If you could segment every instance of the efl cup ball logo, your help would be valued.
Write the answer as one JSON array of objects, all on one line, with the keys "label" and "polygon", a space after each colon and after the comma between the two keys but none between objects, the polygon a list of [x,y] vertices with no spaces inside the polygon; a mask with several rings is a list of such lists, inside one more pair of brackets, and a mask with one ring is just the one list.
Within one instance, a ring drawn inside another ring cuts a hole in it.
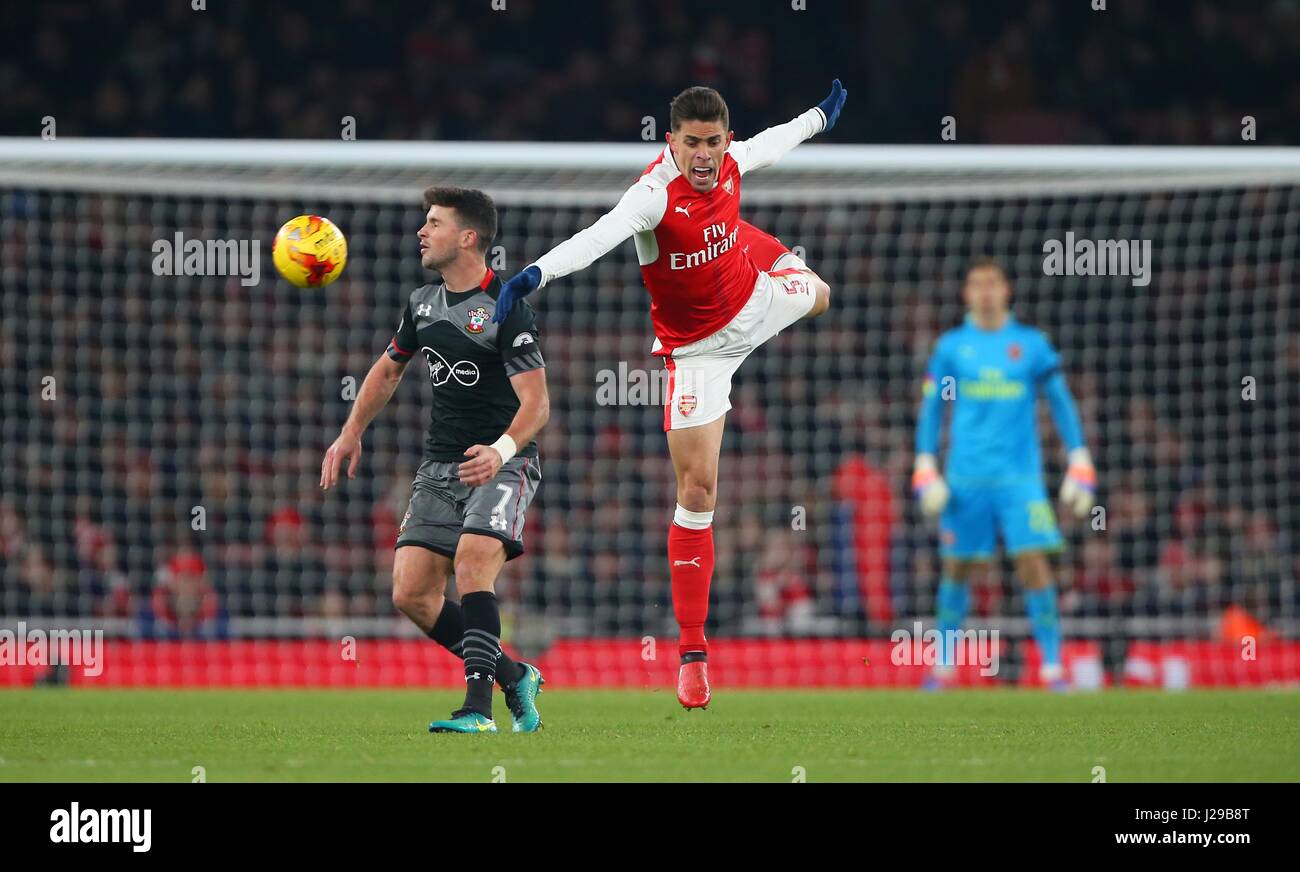
[{"label": "efl cup ball logo", "polygon": [[680,397],[678,404],[678,409],[681,415],[688,416],[697,408],[697,397],[693,394],[685,394]]},{"label": "efl cup ball logo", "polygon": [[481,307],[468,311],[469,321],[465,329],[472,333],[477,334],[482,332],[487,319],[489,318],[489,314],[486,309]]}]

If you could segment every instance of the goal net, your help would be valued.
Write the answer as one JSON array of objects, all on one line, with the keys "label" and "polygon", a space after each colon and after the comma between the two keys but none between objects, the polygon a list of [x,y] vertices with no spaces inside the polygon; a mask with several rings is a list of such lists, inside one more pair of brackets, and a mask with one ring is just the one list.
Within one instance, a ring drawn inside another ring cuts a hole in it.
[{"label": "goal net", "polygon": [[[743,217],[795,249],[834,289],[831,311],[787,330],[753,354],[736,375],[721,462],[710,619],[718,681],[734,685],[917,684],[922,672],[900,663],[901,639],[932,626],[938,577],[937,526],[919,515],[908,486],[922,371],[937,335],[962,321],[962,271],[976,255],[998,258],[1014,285],[1013,311],[1056,343],[1098,468],[1100,511],[1083,520],[1060,516],[1068,547],[1054,562],[1069,665],[1076,684],[1236,685],[1299,681],[1300,295],[1300,156],[1283,149],[891,148],[807,145],[745,181]],[[319,465],[369,367],[388,344],[409,291],[426,281],[416,246],[422,188],[436,183],[485,188],[498,203],[502,224],[488,263],[507,276],[602,214],[655,155],[656,145],[592,145],[9,140],[0,145],[0,625],[12,633],[70,629],[105,632],[105,670],[98,680],[72,669],[73,682],[189,684],[456,683],[461,667],[395,613],[390,596],[393,544],[428,426],[428,385],[410,374],[368,432],[357,478],[322,494]],[[499,583],[507,645],[549,664],[570,684],[654,685],[671,681],[677,647],[664,542],[676,495],[662,427],[665,382],[650,354],[648,305],[631,243],[535,295],[553,409],[541,441],[543,481],[524,530],[528,554],[508,564]],[[303,212],[329,216],[349,237],[349,262],[340,281],[323,290],[296,290],[273,272],[270,241],[281,222]],[[1004,665],[992,681],[1033,682],[1033,652],[1020,586],[1004,561],[973,590],[970,627],[993,634]],[[171,256],[189,243],[229,242],[227,268]],[[1050,492],[1059,486],[1064,452],[1044,410],[1041,422]],[[0,683],[20,683],[47,673],[39,663],[0,671]],[[257,242],[253,274],[235,274],[238,246]],[[1052,243],[1068,252],[1061,270],[1046,261]]]}]

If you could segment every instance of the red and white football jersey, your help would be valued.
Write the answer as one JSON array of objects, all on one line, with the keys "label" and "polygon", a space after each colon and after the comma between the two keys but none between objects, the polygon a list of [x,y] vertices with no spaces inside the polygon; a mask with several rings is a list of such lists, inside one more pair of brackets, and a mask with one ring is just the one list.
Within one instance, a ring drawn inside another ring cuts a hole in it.
[{"label": "red and white football jersey", "polygon": [[739,246],[759,271],[771,272],[780,268],[799,267],[805,266],[779,239],[742,220],[739,225]]},{"label": "red and white football jersey", "polygon": [[753,293],[759,270],[739,245],[741,180],[748,171],[770,165],[801,142],[824,129],[825,118],[816,107],[786,123],[768,129],[746,141],[733,142],[724,155],[713,190],[699,194],[679,170],[667,145],[610,212],[537,260],[543,286],[551,280],[584,268],[631,235],[634,239],[645,285],[651,297],[651,319],[663,354],[716,333],[733,319]]}]

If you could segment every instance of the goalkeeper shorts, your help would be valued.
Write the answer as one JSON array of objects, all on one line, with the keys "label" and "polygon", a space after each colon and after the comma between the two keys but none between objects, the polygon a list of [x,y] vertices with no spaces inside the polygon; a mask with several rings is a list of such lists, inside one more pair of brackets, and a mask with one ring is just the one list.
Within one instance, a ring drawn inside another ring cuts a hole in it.
[{"label": "goalkeeper shorts", "polygon": [[1027,551],[1058,551],[1063,543],[1053,508],[1042,481],[1002,485],[950,485],[951,496],[940,518],[940,552],[942,557],[959,560],[987,560],[995,554],[999,533],[1007,553],[1012,556]]}]

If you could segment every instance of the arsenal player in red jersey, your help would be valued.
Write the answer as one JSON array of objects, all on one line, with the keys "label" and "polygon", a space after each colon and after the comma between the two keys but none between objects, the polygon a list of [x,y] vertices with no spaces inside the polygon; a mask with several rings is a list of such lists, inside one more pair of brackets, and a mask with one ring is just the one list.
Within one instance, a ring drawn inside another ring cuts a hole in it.
[{"label": "arsenal player in red jersey", "polygon": [[741,221],[739,211],[743,175],[771,164],[805,140],[832,128],[848,95],[837,78],[827,99],[788,122],[765,130],[747,141],[734,141],[726,102],[713,88],[691,87],[673,99],[666,147],[611,211],[534,262],[502,286],[493,320],[500,320],[518,298],[588,265],[632,236],[649,296],[655,337],[652,349],[669,371],[669,393],[663,423],[677,479],[677,504],[668,537],[674,611],[680,627],[678,699],[688,710],[709,703],[705,626],[714,558],[712,527],[720,450],[733,373],[754,349],[797,320],[822,314],[829,306],[829,286],[775,239]]}]

